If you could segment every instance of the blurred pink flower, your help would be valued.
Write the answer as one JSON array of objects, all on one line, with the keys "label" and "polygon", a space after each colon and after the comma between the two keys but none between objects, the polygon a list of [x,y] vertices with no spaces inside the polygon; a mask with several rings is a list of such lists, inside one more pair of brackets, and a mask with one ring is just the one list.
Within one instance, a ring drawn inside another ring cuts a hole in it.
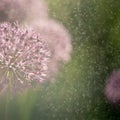
[{"label": "blurred pink flower", "polygon": [[48,17],[48,9],[46,4],[44,0],[0,0],[0,21],[4,22],[5,21],[13,21],[11,22],[17,21],[22,22],[27,21],[31,21],[39,18],[39,19]]},{"label": "blurred pink flower", "polygon": [[120,70],[115,70],[117,71],[113,71],[113,72],[108,79],[105,86],[105,94],[109,102],[115,105],[119,105],[120,101]]},{"label": "blurred pink flower", "polygon": [[71,55],[72,50],[71,37],[68,32],[63,25],[57,22],[56,21],[49,18],[50,19],[42,20],[42,19],[38,21],[34,21],[31,23],[29,24],[40,34],[41,38],[45,40],[46,44],[48,44],[49,48],[50,49],[52,54],[50,62],[50,71],[52,72],[56,72],[58,69],[59,63],[64,63],[68,62],[69,59],[70,61]]},{"label": "blurred pink flower", "polygon": [[24,88],[22,87],[30,86],[43,81],[46,78],[47,74],[48,63],[50,56],[50,52],[47,47],[47,46],[42,40],[40,37],[40,35],[35,32],[30,28],[25,28],[21,27],[16,23],[12,24],[8,23],[3,23],[1,24],[0,25],[0,89],[2,89],[6,87],[10,87],[12,89],[19,87]]}]

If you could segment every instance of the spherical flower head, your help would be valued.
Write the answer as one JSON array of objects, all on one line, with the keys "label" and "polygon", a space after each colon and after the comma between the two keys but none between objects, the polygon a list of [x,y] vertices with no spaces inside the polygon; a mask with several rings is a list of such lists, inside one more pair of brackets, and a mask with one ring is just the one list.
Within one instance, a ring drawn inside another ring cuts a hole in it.
[{"label": "spherical flower head", "polygon": [[[46,0],[0,0],[0,22],[5,21],[9,22],[20,21],[18,22],[22,25],[24,24],[32,26],[36,32],[40,34],[41,39],[44,40],[44,41],[51,53],[52,54],[49,61],[48,70],[47,78],[51,79],[58,71],[61,65],[62,64],[67,62],[70,60],[73,47],[72,49],[72,46],[71,37],[69,33],[65,27],[61,24],[49,16],[49,12],[48,7],[45,1]],[[27,8],[26,6],[27,4]]]},{"label": "spherical flower head", "polygon": [[0,24],[0,87],[1,91],[7,88],[9,88],[12,90],[22,89],[28,87],[26,86],[31,86],[41,82],[44,81],[47,75],[47,67],[50,56],[50,52],[47,47],[45,43],[41,40],[40,35],[36,33],[30,28],[26,28],[20,27],[18,23],[4,23]]},{"label": "spherical flower head", "polygon": [[117,70],[113,72],[108,79],[106,83],[105,90],[105,94],[109,102],[115,105],[116,105],[120,104],[120,70]]}]

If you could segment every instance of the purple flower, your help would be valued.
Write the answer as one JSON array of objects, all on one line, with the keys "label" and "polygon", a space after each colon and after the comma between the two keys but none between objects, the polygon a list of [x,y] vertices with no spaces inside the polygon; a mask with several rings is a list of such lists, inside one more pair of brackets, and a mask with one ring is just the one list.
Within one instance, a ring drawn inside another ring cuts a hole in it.
[{"label": "purple flower", "polygon": [[0,25],[0,88],[1,90],[8,87],[11,89],[23,88],[24,87],[33,85],[37,83],[39,83],[45,79],[47,75],[48,63],[50,56],[50,52],[48,49],[47,45],[41,40],[40,35],[36,33],[30,28],[25,28],[21,27],[16,23],[10,24],[12,23],[3,23],[1,24]]},{"label": "purple flower", "polygon": [[105,94],[109,102],[113,104],[119,104],[120,102],[120,70],[117,70],[113,72],[108,79],[106,83],[105,90]]},{"label": "purple flower", "polygon": [[49,74],[48,75],[50,80],[52,75],[53,77],[57,71],[58,71],[61,64],[61,63],[65,63],[69,61],[71,57],[72,48],[71,37],[66,29],[63,25],[56,21],[51,18],[48,13],[48,8],[46,4],[45,0],[0,0],[0,21],[6,21],[10,22],[19,21],[20,24],[25,24],[31,26],[36,31],[40,34],[41,39],[44,40],[45,44],[47,44],[48,48],[51,52],[51,56],[49,61],[48,70]]}]

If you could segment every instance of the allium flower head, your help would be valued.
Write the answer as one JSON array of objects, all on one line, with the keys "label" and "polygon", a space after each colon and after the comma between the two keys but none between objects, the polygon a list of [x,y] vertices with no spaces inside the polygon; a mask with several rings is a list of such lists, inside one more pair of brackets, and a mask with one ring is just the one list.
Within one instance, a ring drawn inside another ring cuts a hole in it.
[{"label": "allium flower head", "polygon": [[[0,22],[6,21],[9,22],[20,21],[18,22],[22,25],[23,24],[30,25],[36,32],[40,34],[41,39],[44,40],[44,44],[46,44],[52,55],[51,56],[49,61],[48,70],[49,73],[47,75],[50,77],[46,77],[50,79],[52,78],[59,69],[61,63],[65,63],[69,61],[71,57],[72,49],[71,37],[69,33],[65,27],[61,24],[49,16],[49,12],[48,7],[45,1],[46,0],[0,0]],[[18,27],[20,30],[22,29]],[[13,27],[12,28],[13,30]]]},{"label": "allium flower head", "polygon": [[8,87],[17,89],[17,87],[23,87],[30,86],[34,84],[42,81],[46,79],[45,78],[47,74],[47,67],[50,55],[50,53],[45,43],[41,40],[40,36],[36,33],[30,28],[25,28],[21,27],[16,23],[10,24],[12,23],[4,23],[0,24],[0,89],[4,89],[4,87]]},{"label": "allium flower head", "polygon": [[118,105],[120,102],[120,70],[117,70],[113,72],[108,79],[106,83],[105,90],[105,94],[109,102],[113,104]]}]

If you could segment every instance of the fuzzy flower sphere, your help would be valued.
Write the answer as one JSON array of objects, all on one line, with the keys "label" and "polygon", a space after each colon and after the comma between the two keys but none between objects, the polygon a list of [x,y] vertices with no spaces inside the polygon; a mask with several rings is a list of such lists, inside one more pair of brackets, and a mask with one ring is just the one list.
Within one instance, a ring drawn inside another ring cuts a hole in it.
[{"label": "fuzzy flower sphere", "polygon": [[47,47],[45,43],[41,40],[40,36],[36,33],[30,28],[25,28],[21,27],[16,23],[10,24],[12,23],[1,23],[0,26],[0,88],[1,92],[3,89],[9,88],[12,90],[14,89],[15,91],[19,87],[21,88],[33,85],[42,81],[45,80],[47,73],[47,67],[50,56],[50,52]]},{"label": "fuzzy flower sphere", "polygon": [[66,63],[71,59],[72,47],[71,37],[69,33],[64,26],[56,21],[49,18],[50,19],[35,21],[31,22],[30,24],[36,31],[36,32],[40,34],[42,39],[44,39],[46,43],[51,51],[52,55],[50,60],[49,69],[50,74],[48,75],[53,76],[54,76],[55,73],[58,72],[59,68],[61,64],[62,63]]},{"label": "fuzzy flower sphere", "polygon": [[105,90],[105,94],[109,102],[115,105],[116,105],[120,104],[120,70],[117,70],[113,72],[108,79],[106,83]]}]

